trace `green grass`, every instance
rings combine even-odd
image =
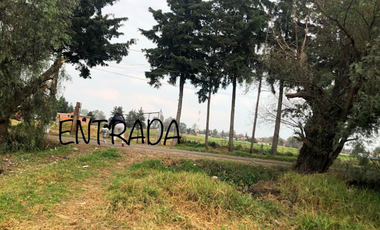
[[[81,191],[79,186],[72,186],[82,182],[85,178],[96,176],[96,169],[103,168],[109,166],[120,156],[115,149],[108,149],[103,151],[95,151],[91,154],[86,154],[70,159],[62,161],[42,164],[45,167],[37,167],[33,170],[29,170],[25,172],[0,178],[0,222],[7,218],[13,216],[19,219],[32,217],[32,210],[35,208],[40,211],[46,210],[53,205]],[[20,158],[31,160],[31,164],[38,163],[38,159],[42,159],[50,156],[51,151],[37,152],[34,156],[22,153],[16,154]],[[56,150],[56,153],[64,153],[69,148],[63,147],[62,151]],[[82,166],[88,166],[86,169]]]
[[[193,141],[204,145],[204,141],[205,137],[200,136],[186,135],[182,135],[182,138],[189,141]],[[228,139],[219,138],[209,137],[209,143],[214,142],[221,146],[227,146],[228,144]],[[278,148],[278,152],[283,153],[281,152],[285,153],[288,152],[294,154],[298,154],[298,149],[288,147],[280,146]],[[250,146],[250,142],[244,141],[238,141],[234,140],[234,146],[241,146],[244,148],[249,148]],[[262,150],[260,149],[262,148],[264,152],[269,152],[271,148],[271,145],[262,145],[255,143],[254,148]]]
[[[194,218],[198,215],[218,214],[224,218],[214,227],[224,229],[236,228],[245,229],[253,228],[272,229],[277,228],[288,229],[292,228],[299,229],[380,229],[380,197],[378,192],[354,188],[347,188],[346,183],[332,175],[302,175],[282,169],[268,169],[263,174],[261,166],[256,166],[233,162],[228,163],[217,161],[195,161],[185,160],[166,162],[159,160],[150,160],[136,164],[117,175],[117,176],[107,188],[106,196],[110,201],[114,213],[129,213],[138,209],[139,213],[144,213],[144,220],[137,220],[136,224],[143,227],[152,226],[166,226],[175,223],[184,228],[194,228],[196,220],[192,220],[192,214],[187,215],[183,210],[187,203],[191,203]],[[265,196],[252,196],[240,191],[241,184],[249,185],[258,181],[275,180],[279,181],[275,187],[280,192],[275,199]],[[212,179],[210,175],[218,175],[218,179]],[[238,219],[243,221],[237,225]]]
[[[352,187],[348,189],[345,182],[337,178],[327,174],[319,175],[302,175],[295,173],[287,173],[281,181],[280,186],[282,199],[288,200],[294,205],[294,209],[298,217],[294,224],[297,226],[303,226],[304,229],[379,229],[380,225],[380,196],[379,192]]]
[[[269,153],[270,149],[261,150],[261,148],[254,147],[253,153],[249,153],[249,148],[238,145],[234,145],[234,152],[229,152],[227,146],[221,146],[217,145],[213,148],[211,144],[208,150],[204,148],[204,143],[199,143],[192,141],[186,140],[177,145],[173,147],[169,146],[171,148],[190,151],[208,152],[211,153],[222,154],[236,156],[252,158],[264,159],[282,161],[289,162],[293,162],[296,160],[297,156],[291,152],[287,152],[283,153],[279,151],[277,155],[272,155]]]
[[[143,228],[147,227],[153,223],[157,226],[166,226],[173,223],[184,228],[194,228],[194,221],[184,210],[191,203],[191,213],[199,215],[195,219],[211,216],[217,220],[219,219],[218,215],[227,217],[222,221],[226,223],[219,226],[222,228],[228,228],[229,223],[237,224],[244,228],[251,226],[246,223],[254,224],[268,218],[273,219],[278,214],[277,210],[277,205],[266,202],[254,202],[253,198],[248,194],[242,193],[233,185],[235,180],[230,180],[230,178],[224,177],[229,183],[219,180],[214,180],[198,166],[195,162],[188,160],[182,160],[166,166],[161,160],[150,160],[141,163],[135,164],[118,175],[107,188],[107,197],[110,201],[113,212],[129,213],[133,211],[143,212],[145,216],[137,222],[138,226]],[[207,161],[202,161],[204,167],[214,171],[213,167],[208,167]],[[220,163],[214,162],[220,166],[227,166],[223,163]],[[240,224],[240,218],[247,220]],[[236,173],[235,177],[240,177]]]
[[[12,223],[24,223],[38,224],[37,217],[55,218],[54,223],[59,225],[62,221],[54,211],[58,203],[75,198],[84,199],[85,181],[92,181],[92,186],[98,186],[98,197],[94,197],[93,201],[100,201],[101,206],[91,209],[76,209],[85,217],[98,218],[94,228],[110,227],[119,228],[161,229],[165,228],[180,229],[361,229],[380,229],[380,191],[348,186],[343,177],[332,174],[301,175],[291,171],[289,167],[269,166],[230,161],[202,159],[195,160],[166,158],[145,160],[124,168],[114,166],[125,159],[115,149],[95,150],[88,146],[81,148],[85,153],[75,152],[71,146],[62,146],[51,150],[32,153],[16,153],[5,156],[17,162],[19,172],[0,174],[0,228],[6,226],[8,221]],[[266,185],[269,192],[259,191],[251,196],[252,188],[255,185]],[[110,175],[110,179],[98,178],[100,172]],[[56,162],[51,160],[63,156],[67,157]],[[75,227],[85,228],[87,223]],[[92,216],[87,212],[97,212]],[[67,222],[61,226],[68,227]]]

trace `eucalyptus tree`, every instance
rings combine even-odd
[[[77,0],[57,1],[43,0],[35,1],[5,0],[0,2],[0,132],[0,142],[3,142],[8,132],[11,116],[18,113],[31,128],[37,127],[42,128],[51,121],[51,115],[53,110],[57,88],[57,82],[64,62],[74,64],[80,72],[80,76],[84,78],[90,77],[90,68],[99,65],[106,65],[105,61],[121,61],[122,57],[128,55],[128,47],[134,42],[133,40],[123,43],[110,43],[111,39],[123,35],[118,29],[127,18],[113,18],[109,15],[103,15],[102,10],[105,6],[114,4],[115,0]],[[33,125],[37,118],[38,122]]]
[[[204,54],[201,49],[202,46],[199,32],[202,28],[202,9],[205,4],[202,0],[168,0],[168,4],[170,11],[165,13],[160,10],[149,9],[157,23],[149,30],[140,29],[141,33],[158,46],[155,48],[145,49],[146,56],[151,66],[151,70],[145,73],[146,77],[150,80],[149,84],[157,88],[161,87],[160,79],[164,79],[165,75],[169,77],[168,83],[175,85],[179,80],[179,94],[176,120],[179,125],[180,123],[183,99],[184,86],[187,80],[193,81],[196,76],[204,66]],[[177,144],[175,138],[171,144]]]
[[[356,1],[348,0],[317,0],[315,1],[290,1],[291,19],[295,28],[293,35],[288,41],[281,38],[283,34],[276,34],[274,37],[278,45],[271,54],[270,65],[271,72],[277,72],[276,78],[291,84],[285,95],[290,99],[295,98],[301,98],[303,102],[297,103],[290,115],[295,116],[303,116],[305,125],[298,131],[298,139],[303,143],[295,167],[300,172],[309,173],[326,172],[336,159],[346,143],[356,134],[369,135],[378,130],[380,123],[380,68],[380,30],[380,5],[378,0],[360,0]]]

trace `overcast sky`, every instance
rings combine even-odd
[[[156,46],[140,34],[137,28],[149,29],[156,23],[148,11],[149,7],[168,11],[166,0],[144,1],[134,1],[121,0],[113,6],[105,8],[103,13],[110,13],[118,17],[128,17],[129,19],[120,30],[125,34],[116,41],[123,42],[133,38],[137,39],[137,44],[132,46],[129,56],[125,57],[120,64],[110,63],[108,67],[96,67],[91,70],[92,79],[85,79],[79,78],[79,73],[72,65],[65,65],[66,70],[71,77],[70,81],[65,82],[61,93],[70,103],[82,102],[82,108],[89,110],[103,110],[108,118],[113,106],[122,106],[125,112],[142,107],[145,112],[155,112],[161,109],[165,118],[176,116],[178,97],[178,86],[167,85],[164,80],[161,89],[156,89],[147,84],[144,72],[150,70],[150,66],[140,49],[154,47]],[[235,113],[235,132],[251,135],[253,118],[257,92],[255,86],[245,95],[245,86],[241,86],[238,90]],[[232,87],[226,89],[221,91],[212,97],[211,106],[210,129],[229,131]],[[206,103],[199,104],[195,89],[191,84],[185,84],[181,121],[191,126],[199,121],[200,129],[205,129]],[[277,99],[265,85],[260,102],[261,116],[265,116],[264,109],[275,108]],[[256,132],[256,137],[264,137],[273,136],[274,123],[259,119],[258,128]],[[282,125],[280,133],[281,138],[287,138],[293,134],[293,130]]]

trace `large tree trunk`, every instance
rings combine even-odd
[[[212,87],[211,89],[212,85],[209,90],[208,101],[207,108],[206,125],[205,143],[205,148],[208,149],[208,143],[209,129],[209,125],[210,111],[210,106],[211,96],[212,92],[211,94],[212,89],[211,91]]]
[[[279,93],[278,104],[276,118],[275,127],[272,145],[271,150],[271,154],[273,155],[277,154],[277,148],[278,144],[280,127],[281,123],[282,106],[283,100],[283,88],[284,88],[283,84],[283,80],[280,80]]]
[[[178,124],[179,126],[180,124],[181,113],[182,109],[183,95],[185,80],[185,75],[184,77],[182,73],[180,77],[179,93],[178,106],[177,111],[176,120]],[[177,139],[173,139],[172,142],[172,144],[173,146],[177,144]],[[177,136],[179,136],[179,130],[177,130],[176,133]]]
[[[234,118],[235,110],[236,92],[236,77],[234,77],[232,82],[233,88],[232,93],[232,97],[231,112],[230,123],[229,138],[228,151],[231,152],[233,151],[233,147],[234,129]]]
[[[305,132],[305,136],[302,140],[304,143],[300,150],[295,166],[295,170],[302,173],[322,173],[327,171],[339,154],[343,147],[346,139],[341,140],[339,144],[334,144],[334,142],[338,128],[337,118],[333,115],[324,117],[320,115],[314,115],[313,116],[304,127]]]
[[[254,141],[255,137],[256,123],[257,125],[258,110],[260,97],[261,91],[262,80],[261,77],[259,81],[258,92],[256,105],[255,112],[254,121],[253,125],[252,136],[250,148],[250,153],[254,152],[253,151]]]

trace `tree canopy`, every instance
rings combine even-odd
[[[31,125],[31,127],[42,127],[51,121],[59,79],[64,77],[62,70],[63,62],[75,64],[80,71],[80,76],[85,78],[90,77],[90,68],[99,65],[106,65],[106,61],[115,61],[120,62],[122,57],[128,55],[128,49],[134,40],[123,43],[111,43],[112,39],[122,35],[119,31],[120,26],[128,18],[115,18],[110,15],[104,15],[101,10],[106,6],[114,4],[115,0],[78,0],[56,1],[45,0],[35,1],[5,0],[0,2],[0,127],[0,142],[3,142],[4,138],[8,131],[11,116],[17,113],[21,115],[26,123],[34,123],[37,116],[39,126]]]
[[[295,108],[288,111],[290,115],[302,117],[303,121],[298,132],[298,138],[303,144],[296,165],[296,169],[302,172],[325,172],[337,157],[345,144],[354,135],[359,133],[365,135],[376,132],[380,121],[380,104],[375,101],[379,101],[379,47],[380,43],[378,27],[380,23],[379,12],[380,8],[377,0],[365,1],[353,1],[349,0],[339,1],[318,0],[313,2],[305,1],[292,1],[288,5],[295,30],[288,40],[283,39],[283,34],[278,33],[273,35],[274,40],[277,44],[277,48],[273,49],[269,57],[269,67],[271,72],[277,72],[273,76],[278,79],[283,79],[288,82],[291,89],[286,95],[289,99],[296,98],[302,99],[296,102]]]

